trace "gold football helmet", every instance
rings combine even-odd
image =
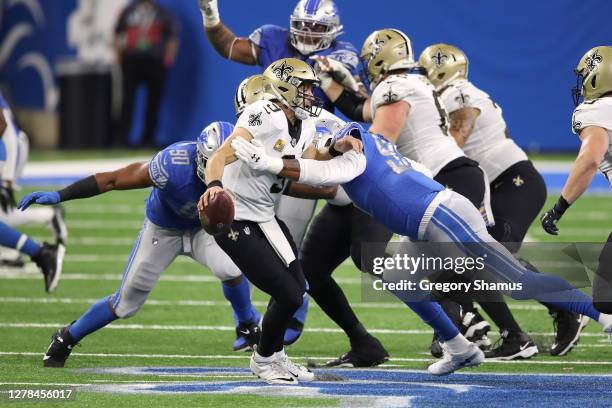
[[[248,77],[241,82],[236,92],[234,101],[236,116],[240,116],[247,106],[264,98],[264,79],[263,75],[259,74]]]
[[[467,79],[468,71],[468,60],[464,52],[460,49],[452,45],[440,43],[429,46],[422,52],[418,60],[418,64],[426,70],[428,78],[438,91],[456,79]]]
[[[582,98],[586,101],[592,101],[612,91],[612,46],[599,46],[591,49],[581,58],[574,72],[577,77],[577,85],[573,89],[573,95],[576,106],[580,103]]]
[[[310,117],[317,117],[321,111],[321,103],[310,92],[306,93],[305,85],[319,86],[319,79],[311,66],[301,60],[293,58],[285,58],[276,61],[266,68],[263,74],[266,99],[275,99],[281,102],[288,108],[295,112],[297,119],[304,120]]]
[[[371,90],[383,79],[384,75],[391,71],[399,69],[408,69],[414,67],[414,57],[410,38],[400,31],[393,29],[384,29],[375,31],[369,35],[362,46],[361,55],[361,60],[365,67],[368,82]]]

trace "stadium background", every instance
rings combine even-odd
[[[426,2],[391,0],[376,3],[364,0],[338,0],[346,33],[340,38],[351,42],[359,49],[366,36],[376,28],[397,27],[411,36],[416,55],[430,43],[446,42],[461,46],[470,58],[470,78],[490,94],[503,108],[510,132],[520,145],[532,151],[574,151],[579,144],[570,131],[570,118],[573,107],[570,91],[575,82],[572,71],[580,57],[590,47],[609,42],[609,16],[612,11],[612,2],[601,0],[572,1],[566,0],[494,2],[482,0],[465,2],[449,0]],[[62,61],[76,59],[105,67],[110,63],[109,50],[104,50],[98,34],[113,28],[113,18],[127,0],[100,1],[84,0],[4,0],[0,19],[0,85],[15,109],[55,111],[58,105],[57,73]],[[201,17],[195,0],[158,0],[176,13],[181,25],[181,46],[177,63],[171,71],[158,129],[158,142],[163,143],[194,138],[205,124],[215,120],[233,120],[232,96],[241,79],[260,70],[227,61],[216,54],[202,33]],[[221,19],[238,35],[245,36],[264,23],[286,26],[295,0],[226,1],[220,0]],[[91,19],[78,21],[78,15],[93,11]],[[85,26],[94,34],[78,35]]]

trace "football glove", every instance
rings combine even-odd
[[[350,71],[344,64],[329,57],[314,56],[310,58],[316,61],[314,68],[321,82],[320,86],[325,92],[331,85],[332,80],[340,84],[341,86],[354,92],[358,92],[359,88],[357,82]]]
[[[283,160],[280,158],[269,157],[260,141],[253,139],[250,143],[241,137],[237,137],[232,140],[231,145],[235,152],[236,157],[247,164],[251,168],[258,171],[268,172],[276,175],[282,171],[283,167]]]
[[[220,23],[220,17],[218,7],[218,0],[198,0],[199,6],[202,14],[204,26],[207,27],[212,27]]]
[[[4,213],[8,213],[11,210],[15,208],[16,204],[14,196],[14,192],[10,184],[6,183],[2,183],[0,186],[0,208]]]
[[[31,204],[35,203],[45,205],[54,205],[60,203],[60,197],[58,192],[53,191],[53,192],[38,191],[25,195],[20,201],[17,208],[23,211],[28,208]]]
[[[548,233],[552,235],[558,235],[559,230],[556,224],[561,218],[570,205],[564,198],[563,196],[560,196],[557,202],[553,208],[543,214],[540,219],[543,229]]]

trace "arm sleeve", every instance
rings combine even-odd
[[[321,161],[306,159],[298,159],[300,166],[300,173],[299,182],[318,186],[328,186],[346,183],[360,175],[365,171],[366,165],[366,160],[365,155],[354,151],[351,151],[327,161]]]

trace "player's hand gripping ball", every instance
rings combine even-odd
[[[218,187],[213,187],[209,193],[208,189],[198,204],[199,215],[200,221],[202,226],[207,233],[211,235],[217,235],[227,230],[233,221],[234,217],[234,201],[230,194]]]

